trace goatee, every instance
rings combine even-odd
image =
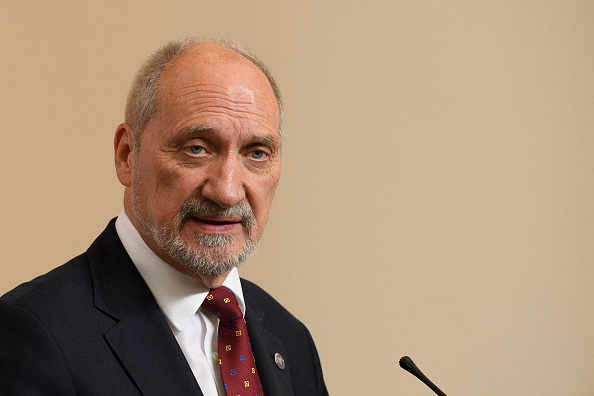
[[[148,222],[141,204],[135,199],[134,206],[135,214],[140,221],[143,229],[168,256],[193,273],[199,275],[210,277],[224,275],[245,261],[257,246],[255,234],[255,218],[250,205],[243,201],[230,208],[224,209],[209,199],[192,199],[187,201],[180,207],[174,223],[165,225],[158,229]],[[235,243],[235,236],[228,234],[193,234],[190,241],[185,241],[181,235],[181,229],[191,218],[210,216],[235,217],[240,218],[245,237],[245,242],[238,254],[230,257],[228,251]]]

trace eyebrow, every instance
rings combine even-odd
[[[183,138],[189,138],[201,135],[205,132],[213,132],[219,130],[219,128],[212,126],[205,125],[203,126],[191,125],[193,126],[187,126],[183,128],[179,131],[179,136]],[[276,137],[272,137],[264,135],[252,135],[249,139],[255,143],[260,143],[269,145],[273,147],[279,146],[279,141]]]
[[[254,140],[254,142],[257,142],[269,145],[275,147],[277,146],[278,140],[269,136],[255,135],[256,136],[252,136],[252,140]]]
[[[216,131],[214,130],[218,129],[213,126],[197,126],[193,125],[195,126],[187,126],[183,128],[179,131],[179,135],[183,137],[190,137],[201,134],[203,132]]]

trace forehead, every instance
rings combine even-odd
[[[183,109],[190,110],[197,110],[195,106],[217,106],[231,110],[239,110],[238,114],[244,113],[255,112],[261,117],[274,123],[278,123],[279,113],[278,104],[272,88],[268,80],[262,71],[250,61],[235,51],[214,43],[196,43],[184,52],[169,65],[165,68],[161,76],[157,93],[158,111],[179,111]]]

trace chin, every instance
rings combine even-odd
[[[211,277],[224,275],[233,269],[242,264],[257,247],[255,243],[248,243],[240,244],[233,243],[231,246],[217,245],[213,246],[208,244],[198,243],[186,244],[188,243],[176,243],[169,245],[168,253],[172,259],[191,272],[201,276]],[[210,242],[213,242],[212,238],[208,238]]]

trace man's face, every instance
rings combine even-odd
[[[143,134],[139,150],[133,150],[130,163],[131,185],[127,190],[127,212],[149,247],[172,266],[193,274],[209,276],[223,275],[246,258],[262,235],[280,175],[279,111],[273,91],[263,73],[249,61],[215,44],[200,44],[208,50],[199,52],[192,46],[163,71],[158,91],[158,111],[150,120]]]

